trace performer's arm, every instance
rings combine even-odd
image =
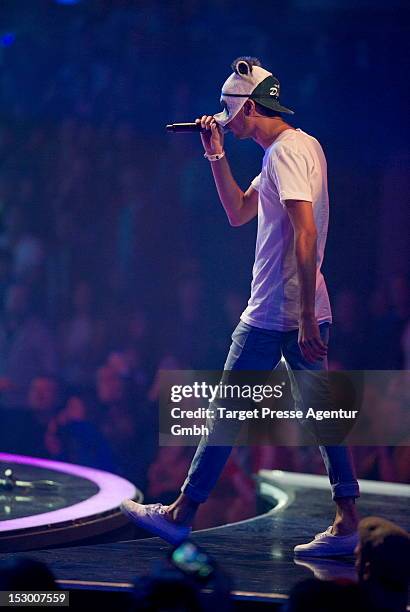
[[[229,221],[232,226],[239,226],[245,224],[257,215],[258,203],[258,193],[251,185],[245,193],[239,187],[232,175],[226,156],[218,160],[210,162],[214,179],[220,200],[226,212]],[[212,116],[204,116],[196,121],[202,124],[208,131],[200,134],[204,148],[207,153],[212,154],[221,153],[223,150],[224,135],[222,130],[216,123]]]
[[[327,351],[327,347],[321,339],[319,330],[315,315],[316,268],[317,252],[317,231],[314,219],[312,206],[312,202],[288,199],[285,203],[294,232],[294,244],[300,290],[299,345],[304,356],[308,361],[313,362],[324,357]]]

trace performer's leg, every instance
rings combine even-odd
[[[355,498],[360,497],[359,488],[354,468],[350,449],[345,446],[329,446],[323,445],[319,447],[322,455],[331,485],[332,497],[336,504],[336,515],[332,529],[333,535],[344,535],[356,531],[358,519],[355,503]],[[312,364],[305,360],[298,345],[298,331],[287,333],[282,350],[287,363],[291,370],[322,371],[327,370],[327,358]],[[331,401],[327,375],[313,375],[307,372],[305,377],[301,375],[297,376],[299,389],[302,395],[306,392],[312,401],[312,392],[314,392],[316,406],[319,402],[324,409],[329,409]],[[321,324],[320,329],[321,336],[324,342],[328,343],[329,329],[329,324]],[[323,428],[325,432],[328,425],[324,423]]]
[[[207,499],[219,477],[232,449],[232,445],[240,429],[240,424],[238,420],[215,419],[208,423],[209,434],[202,437],[190,466],[187,477],[181,488],[181,494],[174,503],[168,507],[168,512],[174,521],[186,524],[191,523],[198,505]],[[259,329],[240,321],[232,335],[232,343],[223,370],[234,370],[271,371],[278,363],[281,357],[281,332]],[[214,445],[219,441],[223,442],[229,439],[229,445]],[[224,400],[224,406],[228,405]]]

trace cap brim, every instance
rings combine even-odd
[[[260,105],[275,111],[288,114],[294,114],[294,111],[283,106],[276,100],[275,99],[271,99],[267,97],[262,99],[258,97],[253,98],[250,95],[250,99],[254,99],[254,101],[258,102]]]
[[[224,109],[224,110],[214,115],[213,116],[216,122],[221,126],[225,126],[231,119],[227,110],[228,109]]]
[[[288,114],[294,114],[294,111],[283,106],[279,104],[278,103],[275,109],[276,110],[279,112],[285,113]]]

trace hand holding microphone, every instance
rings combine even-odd
[[[205,150],[205,157],[207,157],[209,161],[215,161],[221,159],[225,154],[223,149],[224,139],[224,134],[225,130],[215,121],[214,116],[203,115],[201,118],[197,118],[194,123],[180,123],[168,124],[166,127],[166,131],[174,133],[188,133],[199,132],[201,136],[201,140]]]
[[[200,119],[196,119],[195,123],[201,126],[202,129],[200,133],[202,143],[204,147],[206,154],[210,155],[221,154],[223,153],[224,137],[224,132],[216,122],[213,116],[209,116],[203,115]]]

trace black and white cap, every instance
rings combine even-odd
[[[224,126],[234,118],[243,106],[247,99],[252,99],[264,106],[281,113],[294,114],[293,111],[281,105],[279,101],[280,88],[280,84],[277,78],[272,75],[272,73],[262,68],[258,59],[250,57],[242,57],[235,60],[232,65],[233,72],[228,78],[223,85],[220,100],[224,107],[223,111],[214,115],[215,120],[219,125]]]

